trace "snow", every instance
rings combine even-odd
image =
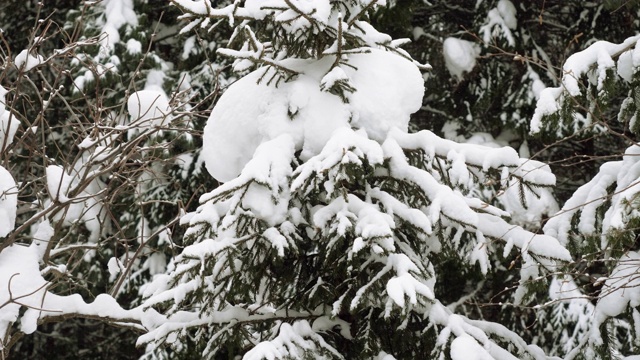
[[[514,173],[522,176],[522,180],[515,177],[510,178],[503,193],[498,196],[498,199],[506,211],[510,214],[512,223],[520,225],[531,230],[537,230],[542,223],[543,219],[557,213],[559,207],[555,199],[551,188],[547,187],[543,188],[520,188],[522,181],[529,181],[534,183],[550,185],[555,184],[555,177],[550,170],[549,166],[537,161],[528,159],[520,159],[521,164]],[[521,190],[523,191],[525,197],[522,197]]]
[[[115,44],[120,43],[120,35],[119,31],[121,27],[128,25],[135,27],[138,23],[138,18],[134,10],[133,0],[104,0],[101,4],[104,8],[104,17],[102,21],[102,32],[106,35],[101,39],[101,43],[108,51],[114,48]]]
[[[13,322],[18,320],[20,309],[22,306],[9,300],[14,299],[24,305],[40,308],[46,291],[45,287],[46,283],[40,274],[37,255],[33,249],[17,245],[14,245],[4,249],[0,253],[0,295],[0,316],[0,337],[6,339],[6,333]],[[29,333],[35,330],[31,326],[23,327],[23,331]]]
[[[113,298],[105,294],[98,295],[92,304],[88,304],[83,301],[80,295],[60,296],[47,291],[48,282],[42,277],[38,264],[39,260],[38,249],[33,246],[29,247],[18,245],[12,245],[0,251],[0,288],[4,289],[0,294],[0,338],[7,339],[6,334],[12,323],[19,321],[21,331],[29,334],[35,332],[39,320],[49,316],[59,316],[67,314],[81,314],[94,316],[127,319],[133,319],[140,318],[141,312],[137,310],[123,310]],[[24,314],[20,317],[23,310]]]
[[[508,0],[500,0],[497,5],[497,9],[506,26],[510,29],[516,29],[517,26],[516,9],[512,2]]]
[[[4,152],[4,151],[13,141],[16,132],[21,122],[6,108],[6,97],[7,91],[4,87],[0,86],[0,153]]]
[[[606,235],[617,229],[625,229],[632,210],[629,205],[634,202],[640,189],[640,144],[635,144],[626,149],[622,161],[616,163],[619,167],[619,171],[615,174],[603,172],[605,164],[600,168],[607,180],[615,176],[616,188],[610,200],[610,207],[608,208],[602,221],[602,236],[602,249],[607,247]],[[596,195],[603,193],[600,190]],[[616,165],[609,166],[614,169]]]
[[[416,227],[426,234],[432,234],[432,225],[429,219],[425,213],[418,209],[409,207],[394,197],[378,188],[375,188],[370,190],[368,195],[373,199],[379,200],[389,214],[400,218],[404,221]]]
[[[512,2],[508,0],[500,0],[498,3],[496,8],[491,9],[487,15],[486,24],[480,28],[480,32],[485,43],[493,43],[493,37],[504,37],[510,46],[515,46],[515,39],[511,31],[517,28],[517,24],[516,9]]]
[[[27,72],[44,62],[44,59],[40,54],[32,55],[31,50],[25,49],[18,54],[14,60],[14,63],[16,67],[24,72]]]
[[[348,81],[349,78],[344,71],[340,66],[336,66],[325,75],[322,79],[320,83],[321,89],[325,90],[331,89],[337,82],[344,81]]]
[[[67,196],[72,181],[72,177],[65,173],[64,169],[60,166],[54,165],[49,165],[46,169],[47,186],[51,199],[57,200],[61,202],[66,202],[70,200]]]
[[[579,221],[577,225],[580,234],[587,235],[592,235],[597,231],[598,212],[599,208],[608,202],[610,204],[602,220],[602,228],[599,232],[602,236],[602,249],[607,248],[607,235],[613,231],[625,228],[630,209],[628,205],[640,190],[640,156],[640,145],[632,145],[626,150],[622,161],[613,161],[605,163],[601,166],[598,173],[586,184],[577,189],[561,210],[548,221],[544,228],[544,233],[556,237],[564,244],[568,242],[571,232],[572,218],[580,211]],[[607,190],[615,183],[615,189],[611,195]]]
[[[269,341],[264,341],[258,344],[243,356],[243,360],[250,360],[300,358],[306,358],[311,354],[317,359],[343,358],[339,352],[326,343],[324,339],[314,331],[306,320],[299,320],[292,324],[286,323],[282,323],[279,328],[278,336],[274,339]],[[327,352],[333,356],[322,356],[322,352]]]
[[[617,69],[617,74],[628,83],[631,83],[633,78],[634,73],[634,69],[633,56],[634,50],[628,50],[621,54],[618,59],[616,67]],[[636,50],[638,47],[636,44]]]
[[[332,12],[331,5],[329,0],[317,0],[313,1],[305,0],[290,0],[290,5],[287,4],[285,0],[247,0],[245,6],[253,16],[262,18],[263,14],[271,12],[270,9],[287,9],[276,12],[276,18],[278,21],[289,22],[292,33],[303,27],[310,27],[309,22],[299,15],[293,8],[294,7],[321,23],[327,23]],[[302,18],[303,20],[298,19],[303,24],[296,24],[296,21],[290,21],[297,18]]]
[[[417,294],[421,295],[430,300],[436,299],[432,288],[421,282],[409,272],[409,270],[417,272],[418,270],[414,263],[404,254],[391,254],[388,259],[388,263],[395,271],[397,275],[388,281],[386,285],[386,291],[388,295],[399,307],[404,308],[405,304],[405,296],[409,298],[410,304],[417,305]]]
[[[55,233],[53,228],[48,220],[44,220],[38,224],[36,231],[33,236],[33,241],[31,245],[32,248],[35,248],[38,255],[38,258],[41,262],[49,244],[49,242]]]
[[[524,251],[547,258],[568,261],[572,260],[570,253],[556,238],[546,235],[534,234],[519,227],[510,224],[500,218],[484,214],[477,214],[480,218],[478,229],[487,237],[502,239],[507,239],[511,238],[513,244]]]
[[[444,328],[438,342],[446,352],[450,336],[451,359],[515,359],[511,352],[542,360],[542,350],[525,342],[503,326],[483,321],[474,321],[447,311],[434,294],[435,275],[429,257],[441,247],[435,246],[416,254],[409,243],[449,241],[456,247],[464,247],[465,262],[478,264],[484,275],[493,267],[502,267],[492,256],[498,242],[505,243],[505,258],[515,246],[524,261],[520,285],[540,275],[539,258],[551,268],[556,260],[571,261],[571,255],[559,240],[549,235],[536,234],[504,220],[510,213],[472,197],[477,176],[489,171],[502,175],[500,181],[506,190],[500,199],[519,222],[540,222],[543,216],[555,210],[552,195],[544,189],[528,189],[524,197],[531,210],[520,204],[519,180],[539,186],[553,186],[557,180],[545,164],[520,158],[514,148],[461,144],[441,139],[429,131],[407,134],[409,115],[420,108],[424,89],[419,71],[413,63],[388,52],[373,49],[368,53],[344,55],[350,67],[328,55],[319,60],[283,59],[273,63],[297,73],[292,82],[279,81],[273,68],[260,68],[230,86],[219,100],[205,126],[203,156],[208,172],[224,184],[200,198],[201,207],[181,219],[181,224],[190,224],[187,235],[198,235],[198,241],[184,248],[168,267],[168,275],[159,275],[144,289],[146,316],[142,323],[150,329],[137,343],[176,342],[185,329],[203,326],[228,325],[272,319],[270,333],[252,344],[244,359],[302,358],[308,350],[318,355],[321,347],[336,356],[317,332],[330,328],[348,299],[346,291],[332,303],[333,318],[327,317],[328,303],[318,307],[322,312],[312,328],[307,320],[296,320],[296,310],[286,306],[276,310],[267,295],[251,293],[240,305],[207,296],[224,294],[226,286],[239,286],[250,277],[243,255],[258,243],[272,249],[272,258],[285,256],[296,244],[290,236],[303,227],[311,239],[326,238],[328,242],[312,246],[311,255],[340,247],[346,261],[366,259],[364,264],[353,261],[348,271],[368,276],[347,292],[354,295],[349,310],[354,310],[363,303],[383,306],[388,317],[396,305],[405,316],[409,311],[422,311],[432,324]],[[210,8],[210,0],[173,2],[185,10],[212,16],[249,14],[256,19],[272,11],[290,32],[309,26],[307,18],[288,9],[291,2],[308,15],[330,22],[331,2],[300,0],[248,0],[237,10]],[[343,168],[374,168],[376,179],[388,177],[413,184],[419,193],[413,199],[420,206],[409,206],[370,182],[363,195],[345,192]],[[456,78],[473,69],[479,50],[471,43],[449,38],[444,46],[448,69]],[[499,0],[490,15],[490,28],[499,27],[507,34],[517,27],[516,10],[509,0]],[[404,150],[423,150],[427,162],[441,160],[455,188],[445,185],[437,171],[410,165]],[[264,55],[262,45],[224,54],[246,57],[235,64],[236,69],[252,63],[245,58]],[[376,32],[367,23],[356,23],[368,43],[387,42],[390,37]],[[344,83],[354,87],[356,92],[346,94],[347,102],[327,91]],[[240,227],[242,215],[260,222],[258,234]],[[407,224],[417,227],[417,239],[405,239],[398,231]],[[171,300],[175,303],[164,317],[149,307],[158,305],[164,309]],[[328,277],[307,282],[313,293]],[[300,204],[312,190],[315,204]],[[130,111],[143,107],[139,95]],[[380,351],[378,358],[391,357]],[[206,287],[207,294],[195,293]],[[266,286],[258,280],[251,285]],[[382,293],[372,293],[382,285]],[[188,164],[193,159],[179,159]],[[112,274],[119,270],[112,264]]]
[[[196,0],[198,1],[190,0],[175,0],[174,3],[187,10],[193,13],[198,14],[208,14],[211,9],[215,7],[211,5],[210,0]]]
[[[51,200],[56,200],[62,203],[70,203],[65,212],[59,212],[54,216],[54,220],[59,221],[68,226],[78,221],[83,221],[85,226],[90,232],[89,240],[93,242],[97,241],[103,228],[106,214],[103,211],[103,206],[101,203],[101,193],[105,186],[99,178],[95,178],[87,184],[83,184],[82,190],[77,194],[75,198],[69,198],[70,191],[78,187],[87,174],[86,166],[91,166],[88,162],[90,158],[90,154],[84,152],[81,158],[80,156],[69,172],[59,165],[49,165],[46,169],[47,188]]]
[[[640,60],[640,52],[637,48],[632,51],[631,50],[640,40],[640,34],[628,38],[620,44],[616,44],[605,41],[597,41],[585,49],[570,56],[563,65],[563,74],[561,86],[547,88],[541,91],[531,123],[531,134],[540,132],[542,125],[542,117],[558,112],[565,96],[575,97],[582,95],[581,78],[589,72],[593,72],[596,82],[597,89],[601,90],[608,71],[617,66],[612,57],[619,56],[617,73],[627,82],[633,74],[633,67],[640,66],[640,61],[636,62],[636,53]]]
[[[91,69],[84,67],[84,73],[73,79],[74,85],[73,92],[83,92],[87,84],[91,83],[95,80],[96,74],[99,78],[103,78],[107,73],[117,71],[121,61],[114,53],[116,44],[121,43],[121,32],[130,36],[130,30],[138,25],[138,17],[134,9],[134,4],[133,0],[105,0],[96,2],[103,9],[98,9],[102,14],[97,20],[96,24],[100,29],[99,43],[100,47],[98,53],[91,59],[95,66]],[[124,44],[127,52],[131,55],[142,53],[141,44],[138,40],[131,38]],[[86,59],[87,53],[80,53],[78,59],[71,60],[72,62]]]
[[[344,164],[353,163],[361,165],[365,159],[369,164],[374,165],[382,164],[383,160],[383,152],[379,143],[369,139],[362,132],[354,132],[351,128],[344,127],[336,130],[323,148],[321,152],[317,155],[308,160],[296,169],[296,178],[292,181],[291,189],[294,191],[299,188],[315,174],[328,173],[334,174],[338,171],[335,167],[339,164]],[[323,185],[330,195],[335,187],[333,182],[340,180],[330,177]]]
[[[331,14],[331,6],[329,0],[317,0],[313,1],[303,0],[291,0],[290,3],[303,13],[308,14],[309,18],[312,18],[318,21],[322,24],[327,23]],[[302,29],[312,27],[312,24],[306,18],[301,16],[298,12],[289,7],[277,14],[274,18],[277,21],[282,22],[283,26],[288,32],[293,33]],[[289,5],[282,1],[269,1],[273,4],[280,3],[283,7]],[[265,0],[259,1],[261,7],[265,8]],[[324,30],[313,27],[315,31]],[[251,0],[247,2],[251,4]],[[251,6],[249,4],[245,6]]]
[[[284,257],[284,252],[285,248],[288,248],[288,244],[286,239],[276,228],[272,227],[263,232],[263,236],[271,243],[272,247],[276,249],[279,257]]]
[[[451,37],[446,39],[443,44],[443,52],[446,66],[449,72],[458,79],[458,81],[462,80],[464,74],[472,71],[476,64],[476,59],[480,53],[480,47],[472,42]]]
[[[457,337],[451,342],[451,347],[450,354],[452,360],[494,360],[494,358],[472,337],[468,335],[464,335]]]
[[[0,166],[0,238],[7,236],[14,228],[16,219],[18,191],[16,183],[12,176],[4,167]]]
[[[132,38],[128,40],[126,44],[127,52],[128,53],[132,55],[140,54],[142,51],[142,44],[137,40]]]
[[[615,65],[611,57],[635,45],[640,39],[640,34],[626,39],[622,44],[616,44],[605,41],[599,41],[592,44],[585,50],[575,53],[568,58],[563,66],[563,76],[562,83],[567,92],[572,96],[577,96],[582,93],[579,83],[579,79],[590,70],[593,65],[597,65],[598,83],[600,86],[606,70],[611,68]]]
[[[619,315],[629,307],[634,308],[640,306],[640,279],[637,275],[640,271],[640,253],[633,251],[629,251],[619,259],[618,264],[605,282],[602,289],[600,298],[595,308],[596,313],[596,317],[602,321],[608,317],[614,317]]]
[[[111,257],[107,263],[107,267],[108,271],[111,276],[111,278],[113,278],[124,269],[124,267],[122,263],[119,259],[115,257]]]
[[[390,138],[394,139],[402,149],[422,149],[428,157],[439,156],[437,157],[447,158],[452,150],[464,157],[464,159],[467,164],[481,168],[485,171],[491,168],[512,167],[517,168],[521,163],[520,159],[517,153],[513,148],[507,147],[502,147],[498,148],[474,144],[463,144],[441,138],[428,130],[424,130],[414,134],[408,134],[402,131],[394,130],[390,133]],[[551,181],[551,178],[547,178],[546,181]]]
[[[152,128],[158,128],[170,121],[171,108],[166,94],[160,89],[154,89],[152,90],[143,90],[137,91],[131,94],[127,101],[127,108],[130,115],[131,124],[141,129]]]
[[[535,111],[530,123],[531,133],[535,134],[541,131],[542,127],[542,118],[545,116],[550,115],[558,111],[560,108],[559,104],[562,100],[563,89],[560,87],[554,88],[553,86],[540,91]]]
[[[378,49],[366,54],[353,54],[349,56],[349,63],[357,68],[344,67],[343,71],[357,91],[349,96],[349,103],[343,103],[338,96],[322,91],[320,85],[333,62],[330,56],[319,60],[291,60],[287,65],[301,73],[294,82],[280,83],[278,87],[258,82],[265,70],[259,69],[241,79],[228,88],[213,110],[204,131],[203,155],[207,169],[213,177],[221,181],[229,181],[239,174],[259,144],[284,133],[290,134],[295,141],[296,150],[302,150],[301,158],[306,160],[320,152],[335,130],[339,128],[354,127],[364,129],[370,137],[376,140],[382,140],[390,129],[396,127],[403,130],[407,129],[410,114],[420,109],[424,91],[423,80],[418,68],[412,63],[396,55]],[[384,67],[388,71],[378,72],[379,67]]]
[[[266,220],[272,225],[280,223],[285,219],[288,206],[288,179],[292,174],[291,161],[295,150],[293,139],[286,133],[272,140],[259,145],[251,161],[247,163],[239,177],[219,187],[212,192],[201,197],[200,202],[204,202],[237,187],[248,186],[245,194],[241,200],[244,208],[249,209],[257,216]]]
[[[477,263],[480,267],[480,269],[483,275],[486,275],[491,266],[488,255],[487,250],[490,245],[487,242],[482,232],[478,231],[476,235],[477,242],[469,257],[470,263],[473,264]]]
[[[192,53],[196,53],[196,40],[197,40],[196,36],[190,36],[184,41],[183,50],[181,57],[184,60],[188,59],[189,57]]]

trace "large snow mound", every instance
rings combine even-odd
[[[297,150],[301,150],[301,158],[305,160],[319,153],[337,128],[348,127],[364,129],[372,139],[382,141],[390,129],[398,128],[406,132],[410,115],[420,108],[424,91],[422,74],[412,62],[394,54],[380,50],[373,50],[367,53],[349,55],[349,66],[340,67],[356,91],[349,95],[349,102],[345,103],[337,96],[322,90],[320,85],[335,59],[329,56],[319,60],[296,60],[282,61],[287,67],[301,73],[292,82],[282,82],[277,86],[265,84],[272,74],[263,77],[265,69],[258,69],[230,86],[222,96],[213,110],[204,130],[203,156],[209,173],[218,180],[224,182],[235,178],[251,158],[258,145],[282,134],[290,134],[294,140]]]

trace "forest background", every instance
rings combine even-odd
[[[419,358],[466,359],[471,352],[479,358],[630,358],[640,352],[639,272],[640,172],[638,139],[640,106],[640,8],[638,1],[418,1],[305,1],[76,0],[8,1],[0,3],[0,346],[3,358],[235,358]],[[296,93],[314,94],[316,100],[302,99]],[[282,112],[265,110],[262,101]]]

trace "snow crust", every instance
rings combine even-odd
[[[393,54],[379,50],[371,50],[370,54],[350,54],[349,63],[357,68],[346,67],[342,69],[357,91],[349,96],[349,103],[343,103],[339,97],[321,90],[320,84],[334,62],[331,56],[318,60],[292,60],[288,65],[301,73],[295,81],[282,83],[277,87],[258,81],[264,74],[264,69],[257,70],[233,84],[222,96],[214,109],[204,130],[203,155],[207,169],[213,177],[223,182],[233,179],[250,159],[259,144],[284,133],[289,134],[295,140],[296,150],[302,150],[301,158],[305,160],[320,152],[334,131],[341,127],[363,128],[372,139],[382,140],[390,129],[396,127],[403,130],[407,129],[410,114],[419,109],[424,91],[423,80],[418,68],[411,62]],[[380,72],[381,67],[389,70]]]

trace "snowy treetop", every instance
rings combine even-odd
[[[234,70],[239,71],[249,70],[253,65],[270,67],[275,73],[265,74],[259,79],[269,82],[275,79],[278,84],[282,78],[288,80],[299,74],[299,70],[287,64],[286,59],[320,59],[327,56],[332,59],[330,65],[324,69],[326,77],[323,86],[328,91],[338,95],[346,102],[345,96],[355,89],[343,72],[345,67],[357,67],[350,63],[350,55],[377,49],[390,50],[412,61],[411,57],[403,50],[398,47],[407,40],[394,40],[388,35],[379,32],[364,20],[369,11],[385,5],[385,1],[373,1],[351,0],[335,1],[323,0],[319,1],[281,0],[260,1],[254,0],[245,1],[237,0],[225,7],[216,9],[209,0],[171,0],[175,5],[186,13],[181,17],[191,22],[180,31],[187,32],[197,27],[212,29],[223,21],[228,21],[231,26],[235,26],[235,30],[228,44],[236,45],[236,49],[219,49],[219,53],[234,58]],[[260,22],[254,30],[252,22]]]

